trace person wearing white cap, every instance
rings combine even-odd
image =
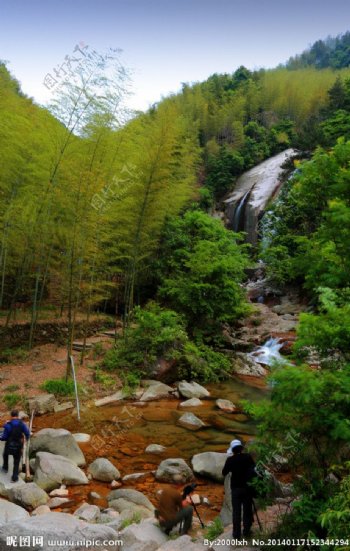
[[[255,464],[251,455],[247,453],[243,453],[243,446],[240,440],[236,439],[231,442],[227,452],[229,456],[226,461],[222,473],[224,477],[231,472],[231,491],[232,503],[233,525],[233,538],[237,539],[241,539],[241,531],[242,509],[243,507],[243,537],[249,537],[251,532],[251,528],[253,521],[253,514],[252,491],[248,484],[252,479],[255,467]]]

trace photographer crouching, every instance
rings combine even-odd
[[[155,512],[155,515],[158,519],[161,527],[168,536],[171,531],[177,524],[181,523],[180,530],[181,535],[187,534],[192,525],[193,511],[193,506],[189,504],[187,499],[191,494],[187,494],[183,499],[183,495],[177,490],[171,487],[162,490],[159,501],[158,508]]]

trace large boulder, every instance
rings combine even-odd
[[[167,537],[159,528],[156,521],[152,520],[145,520],[138,524],[132,524],[122,531],[119,536],[122,542],[123,542],[122,549],[128,550],[153,551],[157,551],[160,546],[167,541]]]
[[[209,391],[202,386],[195,382],[182,381],[178,383],[178,388],[179,392],[183,397],[188,398],[205,398],[210,396]]]
[[[162,461],[158,467],[155,476],[156,480],[161,482],[176,483],[186,483],[192,481],[194,478],[193,472],[187,464],[182,458],[170,458]]]
[[[191,430],[199,430],[204,427],[205,427],[205,423],[202,422],[197,416],[192,413],[188,412],[186,412],[179,418],[178,423],[182,426]]]
[[[52,490],[61,486],[61,484],[73,485],[88,484],[88,480],[85,474],[81,469],[77,467],[75,463],[67,458],[59,455],[55,455],[47,452],[38,452],[36,456],[34,481],[38,486],[47,491]]]
[[[161,382],[156,381],[151,383],[142,395],[140,401],[142,402],[155,400],[168,397],[170,393],[175,392],[173,388]]]
[[[15,521],[23,519],[29,517],[29,513],[23,508],[19,506],[4,499],[0,499],[0,526],[3,524],[9,524]]]
[[[93,479],[100,481],[107,482],[111,482],[114,480],[118,480],[121,476],[118,470],[108,459],[104,458],[98,458],[92,462],[88,468],[88,472],[92,475]]]
[[[41,505],[44,505],[48,502],[49,498],[45,491],[36,484],[37,483],[32,482],[23,485],[9,490],[8,494],[8,498],[12,501],[19,505],[24,507],[29,510],[34,509]]]
[[[62,429],[45,428],[37,432],[32,438],[30,444],[30,455],[32,456],[39,452],[47,452],[65,457],[69,459],[79,466],[85,466],[85,458],[76,441],[73,436],[68,430]]]
[[[123,518],[127,518],[132,519],[135,514],[141,515],[141,518],[154,518],[154,506],[144,494],[136,490],[130,489],[118,489],[111,491],[107,497],[109,507],[122,514],[123,514]]]
[[[227,457],[228,457],[226,453],[210,452],[205,452],[198,454],[194,455],[192,459],[192,465],[194,473],[202,476],[207,477],[219,482],[223,482],[224,478],[222,474],[222,470],[226,461]]]
[[[77,551],[81,549],[86,549],[85,545],[77,543],[89,540],[94,540],[96,544],[89,547],[89,551],[95,551],[103,549],[103,540],[116,541],[115,545],[108,545],[108,551],[120,551],[120,546],[118,543],[118,534],[110,527],[102,525],[88,523],[69,514],[51,512],[51,513],[35,516],[22,520],[0,525],[0,549],[7,549],[6,540],[7,536],[12,536],[19,540],[19,538],[25,536],[30,537],[30,547],[23,547],[32,551],[43,551],[43,549],[50,549],[50,551]],[[50,540],[50,546],[47,544]]]
[[[58,403],[54,395],[52,394],[42,394],[29,399],[28,402],[30,412],[34,410],[36,415],[41,415],[53,412],[55,407]]]

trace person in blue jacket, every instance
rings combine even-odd
[[[4,472],[8,472],[8,459],[9,455],[13,455],[13,472],[11,480],[14,482],[18,481],[20,458],[21,460],[24,438],[28,441],[30,437],[30,432],[27,426],[18,416],[19,415],[17,410],[13,410],[11,413],[11,420],[6,423],[0,438],[2,441],[6,441],[3,456],[3,465],[2,469]]]

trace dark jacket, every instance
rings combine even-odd
[[[14,440],[20,442],[23,436],[24,435],[27,440],[30,438],[30,432],[26,424],[21,420],[16,418],[9,421],[4,425],[4,429],[2,434],[0,438],[3,441],[10,442]]]
[[[247,483],[251,481],[254,477],[254,472],[255,464],[250,454],[246,453],[238,453],[238,454],[228,457],[226,461],[225,465],[222,471],[223,476],[225,476],[231,472],[231,488],[248,488]]]

